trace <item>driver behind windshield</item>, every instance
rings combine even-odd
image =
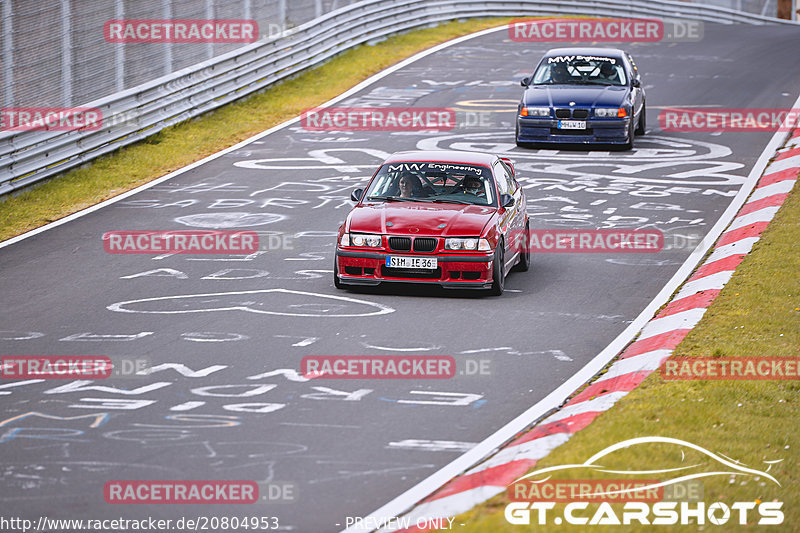
[[[571,77],[569,73],[565,64],[561,63],[556,63],[551,66],[550,79],[551,83],[559,84],[563,83],[567,83]]]
[[[484,195],[484,192],[482,180],[476,176],[468,175],[462,181],[460,185],[464,194],[470,194],[478,196],[480,195]]]

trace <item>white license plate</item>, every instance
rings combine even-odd
[[[418,257],[396,256],[390,256],[386,258],[386,266],[392,268],[401,268],[418,269],[435,270],[438,266],[437,258]]]
[[[558,129],[586,129],[586,121],[570,120],[558,120]]]

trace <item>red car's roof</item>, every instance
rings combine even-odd
[[[386,159],[385,163],[408,162],[434,162],[457,163],[490,166],[497,159],[496,155],[486,153],[462,151],[450,150],[421,150],[417,151],[410,151],[396,152]]]

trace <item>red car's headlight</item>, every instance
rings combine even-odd
[[[465,250],[469,251],[474,250],[485,251],[489,251],[491,247],[486,239],[470,238],[448,238],[445,242],[445,249],[454,250]]]
[[[360,234],[356,233],[350,234],[345,233],[340,240],[340,246],[347,246],[370,247],[380,247],[382,243],[381,235],[369,234]]]

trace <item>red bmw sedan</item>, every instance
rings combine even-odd
[[[516,246],[511,237],[528,234],[529,225],[524,192],[515,178],[515,170],[510,160],[491,154],[455,151],[409,151],[395,153],[384,162],[370,180],[366,188],[353,190],[352,199],[356,204],[338,230],[334,270],[334,284],[338,288],[354,285],[376,285],[383,282],[437,284],[447,288],[488,289],[493,296],[503,294],[505,277],[512,268],[525,272],[531,266],[528,247]]]

